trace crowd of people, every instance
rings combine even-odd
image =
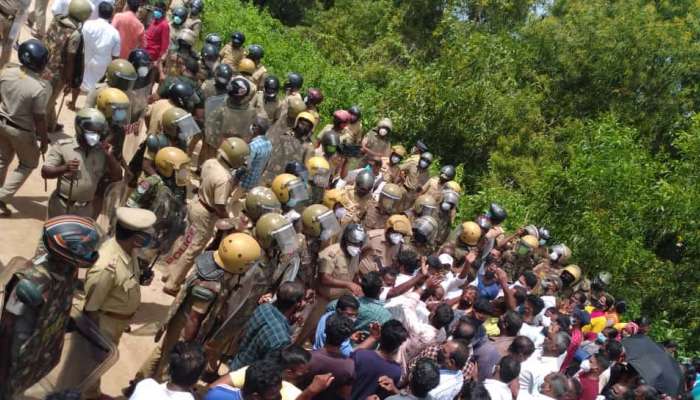
[[[454,165],[438,165],[425,142],[418,141],[408,150],[400,144],[391,119],[382,118],[366,130],[359,105],[334,111],[327,126],[320,126],[323,89],[305,87],[302,73],[290,72],[283,83],[265,68],[263,46],[247,43],[243,32],[205,35],[200,51],[194,50],[202,33],[203,0],[145,4],[140,1],[55,0],[47,32],[38,21],[32,38],[16,46],[20,65],[8,64],[0,73],[0,214],[9,217],[14,196],[44,155],[41,177],[58,181],[48,200],[47,217],[33,260],[12,263],[0,302],[0,399],[13,399],[54,372],[61,361],[66,333],[78,331],[112,357],[93,357],[93,348],[82,350],[91,374],[70,380],[61,374],[49,399],[105,399],[100,389],[101,362],[116,357],[114,352],[141,305],[141,287],[152,284],[155,269],[162,271],[163,292],[174,298],[167,314],[158,317],[154,349],[122,391],[131,399],[311,399],[638,400],[685,399],[700,388],[695,381],[700,362],[678,365],[673,342],[655,344],[647,335],[652,322],[646,317],[629,318],[625,302],[609,292],[614,275],[572,264],[572,250],[544,226],[527,225],[509,233],[502,227],[509,213],[496,202],[468,220],[456,220],[462,191]],[[17,36],[12,33],[29,7],[20,1],[0,1],[3,64],[7,63]],[[68,109],[75,110],[75,129],[49,145],[49,133],[64,130],[57,120],[69,94]],[[7,176],[10,163],[16,154],[19,166]],[[83,108],[76,108],[80,93],[87,94]]]

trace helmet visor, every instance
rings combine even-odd
[[[289,183],[287,187],[289,195],[289,199],[287,203],[288,207],[294,207],[301,204],[305,202],[310,198],[307,187],[301,179],[293,181]]]
[[[298,247],[298,242],[296,239],[296,232],[294,229],[293,225],[290,223],[272,232],[272,236],[282,254],[291,254],[297,251]]]
[[[328,186],[330,178],[330,170],[323,168],[318,168],[315,173],[312,179],[314,186],[322,188],[326,188]]]
[[[189,179],[189,165],[187,164],[183,164],[175,173],[175,182],[177,186],[182,187],[186,186]]]
[[[133,89],[135,83],[138,76],[132,76],[118,72],[114,73],[114,78],[112,82],[110,82],[111,86],[126,92]]]
[[[434,216],[438,214],[438,210],[436,206],[431,204],[424,204],[422,207],[420,216]]]
[[[112,122],[116,124],[122,125],[126,125],[129,121],[129,108],[128,104],[113,104],[112,107]]]
[[[425,242],[430,242],[434,239],[436,232],[435,226],[428,221],[424,219],[419,219],[414,222],[413,229],[417,236],[422,238]]]
[[[317,219],[321,227],[320,239],[325,241],[333,237],[339,233],[341,229],[340,225],[333,211],[330,210],[318,216]]]
[[[179,131],[178,138],[186,143],[195,135],[200,133],[201,130],[191,114],[188,114],[175,121]]]

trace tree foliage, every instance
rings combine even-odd
[[[700,258],[700,120],[698,116],[700,56],[700,4],[690,0],[438,0],[347,0],[294,2],[269,0],[255,5],[232,0],[207,4],[205,30],[229,34],[233,29],[245,31],[249,41],[262,44],[266,48],[265,65],[282,79],[289,70],[303,72],[307,86],[321,87],[327,95],[320,111],[326,119],[334,109],[359,103],[367,126],[386,114],[394,119],[398,140],[411,144],[417,137],[426,141],[443,162],[456,163],[468,195],[462,197],[460,218],[472,218],[495,199],[509,210],[508,228],[514,229],[528,222],[549,226],[557,240],[571,245],[575,261],[589,274],[606,269],[614,274],[613,292],[629,302],[632,318],[646,313],[657,321],[653,333],[659,338],[674,337],[687,352],[700,352],[700,276],[695,261]],[[296,6],[298,11],[284,11],[287,6]]]

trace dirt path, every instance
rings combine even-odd
[[[55,188],[55,180],[48,180],[46,190],[44,181],[40,175],[41,161],[39,167],[33,171],[26,183],[22,186],[10,207],[15,213],[10,219],[0,219],[0,262],[7,263],[13,256],[31,257],[34,253],[46,215],[47,198]],[[132,334],[127,333],[123,336],[119,348],[120,357],[116,365],[111,368],[102,379],[102,389],[105,394],[112,396],[121,396],[121,388],[125,387],[155,346],[152,334],[142,330]],[[136,329],[148,322],[157,321],[165,317],[173,298],[162,293],[162,284],[160,280],[160,273],[156,270],[156,276],[151,287],[142,287],[142,304],[133,321],[132,328]],[[73,122],[75,114],[64,106],[58,119],[64,126],[64,134],[51,134],[50,138],[52,142],[67,135],[74,135]],[[22,29],[21,40],[25,40],[31,36],[28,27]],[[47,29],[51,19],[50,3],[47,18]],[[82,95],[78,102],[78,108],[83,104],[84,98]],[[16,51],[11,59],[17,63]],[[16,167],[16,161],[10,166],[10,171]]]

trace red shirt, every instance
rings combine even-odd
[[[595,400],[599,392],[599,378],[588,373],[580,374],[578,379],[581,385],[582,391],[581,395],[578,400]]]
[[[144,48],[151,58],[152,62],[161,58],[167,51],[169,46],[170,28],[166,18],[163,18],[159,20],[154,19],[145,31],[145,44]]]
[[[132,50],[141,46],[143,40],[144,30],[143,25],[137,17],[132,11],[128,10],[128,11],[117,13],[112,20],[112,25],[119,33],[121,41],[120,54],[120,58],[127,59]]]

